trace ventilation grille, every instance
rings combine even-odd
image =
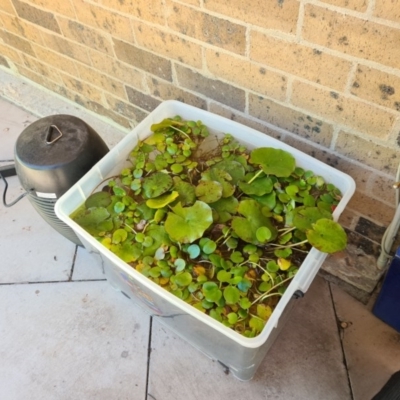
[[[54,209],[55,204],[57,200],[37,197],[36,195],[30,194],[28,197],[30,201],[33,206],[44,219],[48,223],[56,230],[62,235],[77,245],[82,246],[82,244],[79,239],[71,228],[59,219],[56,215]]]

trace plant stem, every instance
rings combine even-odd
[[[253,263],[256,265],[263,271],[267,274],[272,282],[272,285],[276,284],[274,283],[274,279],[273,278],[269,272],[258,264]]]
[[[146,223],[142,231],[142,233],[146,233],[145,232],[151,221],[147,223]]]
[[[296,229],[296,227],[292,227],[290,228],[283,228],[278,230],[278,232],[282,232],[279,236],[279,237],[283,236],[288,233]]]
[[[265,294],[256,299],[251,305],[253,305],[259,301],[261,299],[263,300],[267,298],[272,297],[277,295],[278,296],[282,296],[282,294],[278,292],[274,292],[276,293]]]
[[[115,175],[115,176],[108,177],[103,179],[102,181],[98,183],[96,187],[92,190],[91,194],[93,194],[98,187],[103,183],[110,180],[115,179],[119,177],[119,175]]]
[[[272,291],[280,286],[284,283],[292,279],[294,277],[290,277],[280,282],[274,286],[268,291],[264,294],[259,297],[255,300],[253,301],[251,305],[253,305],[259,301],[263,300],[273,295],[283,295],[280,293],[271,293]]]
[[[231,234],[230,236],[229,234],[222,244],[223,245],[231,238]]]
[[[127,227],[132,230],[135,235],[138,233],[129,225],[124,222],[123,225]]]
[[[264,323],[267,322],[261,318],[260,317],[250,313],[248,314],[254,318],[258,319]]]
[[[289,248],[303,245],[304,244],[308,243],[308,242],[307,238],[306,240],[288,245],[279,245],[271,243],[267,244],[270,246],[281,248]]]
[[[217,239],[214,241],[217,243],[221,240],[225,238],[225,237],[226,236],[222,235]]]
[[[263,174],[263,170],[260,170],[246,183],[251,184],[262,172]]]
[[[175,127],[171,125],[170,128],[174,129],[174,130],[178,131],[188,138],[189,140],[190,138],[191,137],[184,132],[178,128]]]

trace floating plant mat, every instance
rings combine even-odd
[[[178,116],[152,125],[153,134],[136,146],[130,153],[129,166],[121,170],[119,175],[108,179],[101,191],[93,193],[70,217],[106,247],[142,274],[187,303],[247,337],[253,337],[259,334],[291,280],[295,275],[312,246],[323,252],[333,253],[346,248],[347,236],[342,227],[332,219],[332,213],[341,198],[341,193],[336,187],[310,171],[297,167],[294,157],[288,152],[280,149],[263,147],[250,150],[227,134],[213,136],[201,121],[184,121]]]

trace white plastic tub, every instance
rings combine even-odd
[[[250,380],[283,326],[297,295],[306,292],[327,255],[313,248],[308,254],[301,267],[278,304],[261,334],[254,338],[247,338],[224,326],[220,323],[179,299],[142,275],[120,259],[91,236],[68,216],[81,205],[102,180],[119,173],[126,163],[127,156],[138,142],[151,134],[150,126],[168,117],[179,115],[185,119],[200,120],[212,130],[228,133],[252,147],[274,147],[288,150],[296,158],[298,166],[313,171],[335,185],[341,190],[343,197],[334,212],[335,220],[339,217],[355,190],[354,180],[349,176],[273,138],[235,122],[197,108],[175,101],[167,101],[162,103],[65,194],[56,203],[55,209],[56,215],[73,229],[87,250],[95,256],[107,279],[113,286],[160,320],[165,325],[209,357],[222,363],[236,377],[241,380]]]

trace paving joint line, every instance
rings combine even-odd
[[[68,281],[72,281],[72,278],[74,270],[76,260],[77,256],[78,247],[76,244],[74,254],[71,267],[70,275],[68,279]]]
[[[334,313],[336,322],[337,329],[341,347],[342,357],[344,367],[345,367],[348,384],[348,385],[350,392],[350,400],[355,400],[348,367],[346,356],[346,354],[343,341],[344,336],[344,332],[340,328],[340,320],[338,317],[336,308],[331,287],[331,283],[329,281],[328,284],[331,300]]]
[[[147,352],[147,362],[146,377],[145,394],[145,398],[146,400],[150,398],[154,400],[155,400],[154,396],[148,393],[149,381],[150,370],[151,350],[152,338],[152,334],[153,316],[150,316],[149,327],[149,334]]]
[[[106,279],[86,279],[70,280],[66,279],[68,280],[47,281],[35,281],[29,282],[31,281],[21,282],[16,282],[0,283],[0,286],[22,285],[40,284],[59,283],[74,283],[79,282],[77,283],[84,282],[102,282],[108,280]]]

